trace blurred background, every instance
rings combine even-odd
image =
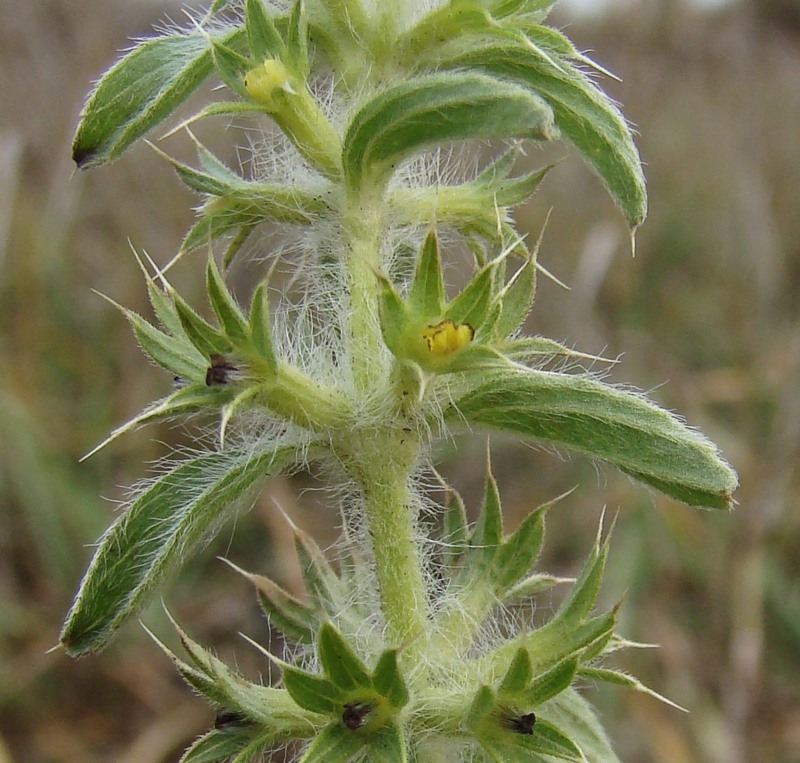
[[[572,575],[589,549],[603,508],[617,519],[603,602],[609,606],[624,595],[620,628],[627,637],[662,647],[619,655],[615,662],[688,709],[689,715],[627,690],[587,687],[623,759],[629,763],[792,763],[800,762],[800,486],[796,467],[800,445],[800,86],[800,0],[760,0],[729,2],[571,0],[551,19],[624,82],[603,81],[639,131],[652,206],[632,259],[624,223],[594,176],[563,146],[554,155],[567,157],[520,214],[521,227],[537,235],[549,208],[553,210],[539,260],[571,288],[568,292],[542,278],[528,329],[584,351],[622,357],[609,376],[644,389],[715,439],[741,476],[737,510],[729,514],[690,510],[581,459],[566,459],[507,440],[493,443],[494,463],[511,527],[529,509],[577,484],[577,490],[551,513],[543,569]],[[183,686],[169,662],[137,624],[129,626],[104,654],[77,662],[49,651],[96,539],[114,517],[115,503],[152,462],[188,435],[181,428],[150,428],[127,436],[84,464],[77,459],[116,425],[167,390],[170,380],[143,360],[123,318],[92,290],[148,315],[145,289],[127,240],[162,264],[173,255],[198,203],[148,147],[139,145],[111,167],[76,174],[69,158],[70,139],[89,83],[135,38],[166,17],[182,20],[180,5],[163,0],[4,0],[0,38],[0,488],[0,763],[98,762],[159,763],[177,760],[184,746],[213,722],[213,712]],[[163,598],[188,632],[254,679],[268,667],[236,634],[242,631],[265,643],[271,636],[247,583],[214,559],[223,553],[240,565],[296,587],[297,575],[277,503],[325,547],[336,535],[337,516],[310,475],[273,483],[258,504],[185,569]],[[483,442],[477,437],[448,454],[442,470],[477,510]],[[199,302],[201,269],[194,260],[175,272],[184,295]],[[167,644],[175,643],[159,603],[142,618]],[[214,125],[200,136],[211,145],[231,139]],[[536,600],[541,614],[557,605],[556,593]],[[189,159],[187,142],[176,139],[168,148]],[[527,160],[539,165],[545,158],[534,150]]]

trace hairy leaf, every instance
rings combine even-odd
[[[555,125],[578,150],[603,181],[633,230],[644,220],[647,210],[647,199],[640,159],[630,129],[614,104],[590,79],[566,60],[555,60],[534,46],[510,42],[499,42],[474,46],[452,56],[436,56],[436,65],[454,69],[476,68],[523,83],[546,100],[555,113]]]
[[[488,374],[480,384],[461,397],[452,408],[452,413],[468,422],[516,433],[566,447],[608,462],[634,477],[688,504],[716,508],[730,508],[731,494],[737,485],[736,473],[722,459],[712,443],[642,396],[585,377],[541,371],[525,371]]]
[[[61,635],[61,644],[74,656],[101,650],[122,624],[142,606],[153,591],[186,557],[199,549],[263,479],[286,464],[294,454],[294,448],[287,446],[255,454],[251,451],[208,453],[181,463],[147,487],[105,534],[84,578]]]
[[[212,60],[208,32],[198,30],[184,34],[163,36],[141,42],[103,75],[84,107],[72,147],[72,157],[80,168],[100,165],[115,159],[135,141],[164,120],[192,93],[211,72]],[[235,44],[243,32],[236,30],[222,38],[229,44]]]
[[[472,138],[498,138],[527,137],[547,140],[555,136],[551,109],[544,101],[528,89],[479,73],[454,73],[422,76],[384,90],[365,104],[352,120],[344,140],[344,169],[352,185],[359,186],[364,180],[383,183],[401,162],[431,145]]]

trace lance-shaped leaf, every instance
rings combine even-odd
[[[286,36],[286,51],[284,59],[287,66],[302,79],[306,79],[309,72],[308,37],[308,24],[304,8],[303,0],[295,0],[289,15]]]
[[[130,323],[135,336],[141,348],[154,362],[182,379],[199,382],[204,378],[207,360],[187,339],[181,327],[172,326],[178,331],[177,335],[169,335],[158,329],[134,312],[111,302],[122,311]]]
[[[201,213],[209,216],[227,214],[231,216],[248,214],[259,221],[268,220],[301,224],[306,224],[317,215],[330,211],[322,193],[314,193],[284,184],[263,182],[246,179],[228,167],[202,145],[198,144],[197,149],[202,169],[197,169],[181,162],[156,149],[158,153],[170,163],[184,184],[194,191],[215,197],[205,204]]]
[[[320,624],[320,612],[300,601],[271,580],[263,576],[247,572],[238,567],[226,559],[223,559],[230,567],[245,577],[254,585],[259,601],[264,612],[273,624],[279,628],[284,636],[306,644],[312,643]]]
[[[212,59],[216,72],[220,78],[233,92],[245,99],[248,94],[245,84],[245,75],[254,65],[250,58],[241,54],[221,41],[212,39],[211,44]]]
[[[272,340],[269,317],[268,282],[261,282],[256,289],[252,298],[249,317],[249,330],[254,348],[266,363],[267,367],[275,374],[277,370],[277,361]]]
[[[491,574],[497,596],[502,597],[529,572],[540,552],[544,538],[544,516],[550,504],[538,508],[530,513],[510,536],[499,545],[491,566]]]
[[[345,607],[346,596],[343,590],[341,581],[322,551],[312,537],[297,527],[293,526],[295,545],[301,572],[308,596],[310,604],[320,611],[327,612],[332,616],[339,615]]]
[[[210,302],[221,328],[234,345],[241,346],[250,342],[250,332],[247,320],[224,282],[213,258],[209,258],[206,282]]]
[[[730,508],[731,495],[737,484],[736,474],[720,456],[714,444],[644,397],[585,377],[534,370],[488,374],[482,382],[458,399],[451,412],[468,423],[516,433],[566,447],[608,462],[630,475],[688,504],[714,508]]]
[[[186,301],[173,291],[172,297],[184,334],[198,351],[204,356],[209,358],[213,355],[227,353],[233,348],[229,339],[203,319]]]
[[[213,702],[233,714],[233,718],[227,721],[231,728],[245,729],[257,724],[260,733],[283,737],[290,734],[302,737],[309,735],[308,727],[316,718],[298,706],[284,689],[260,685],[249,682],[239,673],[231,669],[211,652],[192,640],[173,622],[182,645],[191,663],[185,662],[172,653],[164,644],[151,633],[151,637],[172,661],[184,679],[194,688]]]
[[[400,709],[409,702],[409,692],[398,665],[396,648],[383,651],[376,664],[372,677],[373,688],[386,698],[393,709]]]
[[[448,304],[444,317],[451,320],[457,324],[468,324],[479,332],[487,316],[489,310],[498,260],[489,263],[479,270],[459,294]]]
[[[528,650],[524,647],[520,647],[517,651],[509,667],[498,688],[499,693],[505,695],[516,694],[528,687],[532,678],[532,664]]]
[[[444,308],[445,300],[445,293],[441,265],[438,240],[435,230],[431,229],[427,235],[421,250],[408,298],[408,305],[411,313],[426,318],[434,318],[440,316]]]
[[[231,733],[226,731],[212,730],[195,741],[184,753],[178,763],[221,763],[229,760],[238,753],[247,748],[252,741],[252,732],[241,732]]]
[[[529,687],[517,696],[524,701],[526,705],[534,708],[559,694],[570,686],[575,676],[578,666],[578,659],[572,658],[563,661],[549,670],[534,677]]]
[[[465,505],[460,495],[455,490],[450,490],[446,505],[443,533],[443,564],[453,574],[456,570],[457,564],[467,547],[468,541],[468,522]]]
[[[267,13],[264,0],[247,0],[245,6],[245,25],[249,47],[253,60],[259,61],[269,58],[281,58],[285,52],[285,45],[272,19]]]
[[[548,140],[555,137],[551,109],[544,101],[528,89],[481,74],[456,72],[419,77],[384,90],[365,104],[352,120],[345,137],[343,151],[343,164],[350,184],[358,186],[365,181],[384,183],[400,162],[429,147],[452,141],[476,138],[501,138],[524,137]]]
[[[230,399],[234,393],[222,385],[208,386],[194,384],[177,390],[165,398],[157,401],[148,406],[141,412],[128,421],[113,430],[108,437],[82,457],[81,461],[86,460],[123,434],[146,424],[191,414],[206,410],[216,411]]]
[[[583,566],[581,573],[557,612],[554,619],[561,622],[576,623],[580,622],[590,613],[596,602],[602,580],[610,544],[610,534],[605,542],[601,542],[602,522],[601,523],[595,543]]]
[[[329,715],[336,714],[345,698],[345,694],[329,679],[289,665],[282,665],[283,681],[287,691],[299,706],[312,712]]]
[[[327,726],[318,734],[299,760],[299,763],[349,763],[363,749],[369,738],[353,732],[337,722]]]
[[[72,147],[72,157],[80,168],[99,165],[114,160],[136,140],[165,119],[194,91],[211,72],[212,65],[210,37],[205,30],[197,30],[185,34],[169,35],[147,40],[139,44],[103,75],[84,107]],[[236,46],[243,35],[242,30],[236,30],[224,36],[222,41]]]
[[[604,759],[585,757],[583,749],[559,727],[544,719],[537,719],[533,734],[514,734],[514,746],[541,755],[549,756],[558,760],[573,761],[577,763],[584,763],[588,760],[596,760],[605,763]]]
[[[620,671],[604,668],[582,667],[579,672],[582,677],[592,679],[630,688],[649,695],[668,705],[684,712],[689,711],[653,690],[634,677]]]
[[[477,522],[470,537],[470,545],[469,564],[479,569],[485,569],[490,566],[502,541],[503,528],[501,503],[498,486],[492,473],[487,454],[487,477],[484,492],[482,508]]]
[[[603,181],[633,230],[644,220],[647,210],[647,199],[640,159],[629,128],[619,111],[604,93],[566,59],[556,60],[535,46],[521,43],[499,42],[476,46],[463,53],[435,55],[436,65],[456,69],[477,68],[524,83],[547,101],[554,111],[556,126],[577,149]]]
[[[609,741],[604,732],[602,726],[588,702],[575,689],[569,688],[547,703],[546,712],[547,720],[556,725],[566,735],[578,745],[587,761],[602,761],[602,763],[621,763],[614,752]]]
[[[363,662],[337,628],[331,622],[325,621],[322,626],[318,635],[317,649],[320,662],[327,676],[336,686],[345,691],[361,688],[370,688],[372,684],[370,674]]]
[[[492,335],[502,339],[518,329],[524,321],[531,309],[534,299],[536,287],[536,267],[534,254],[516,271],[509,282],[502,290],[497,298],[500,306],[499,314],[492,328]]]
[[[375,763],[407,763],[408,756],[404,734],[402,729],[396,721],[392,720],[381,728],[370,741],[369,748],[369,760]]]
[[[204,454],[180,464],[148,486],[104,535],[84,578],[61,635],[61,643],[73,656],[99,651],[126,620],[144,604],[151,593],[185,558],[203,546],[234,511],[266,477],[286,465],[296,452],[292,446],[286,446],[255,453],[249,450]]]

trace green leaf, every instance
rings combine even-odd
[[[295,547],[300,565],[301,574],[311,603],[320,611],[326,612],[332,615],[339,615],[343,605],[341,590],[341,582],[339,578],[322,551],[312,537],[295,526],[293,530],[295,542]]]
[[[302,643],[308,644],[312,643],[319,625],[319,614],[315,609],[304,604],[268,578],[258,575],[248,573],[247,576],[255,586],[260,604],[265,613],[272,623],[280,629],[284,636]]]
[[[222,763],[246,748],[252,740],[252,732],[243,732],[231,733],[226,731],[212,730],[195,741],[184,753],[178,763]]]
[[[543,20],[548,14],[550,10],[555,4],[556,0],[489,0],[489,8],[493,17],[497,19],[505,17],[509,15],[518,13],[533,16],[539,21]],[[514,18],[514,23],[518,20]]]
[[[574,582],[574,579],[554,576],[553,575],[536,573],[531,575],[509,589],[501,598],[502,602],[507,603],[530,597],[539,592],[553,587],[558,584]]]
[[[496,697],[492,688],[486,685],[482,685],[477,691],[468,711],[464,723],[465,727],[474,733],[479,729],[484,719],[494,710],[496,703]]]
[[[372,739],[369,745],[369,761],[376,763],[407,763],[408,757],[403,731],[397,722],[393,720],[383,726]]]
[[[232,349],[231,342],[190,307],[177,293],[173,292],[172,297],[181,325],[186,336],[195,348],[205,357],[209,358],[215,354],[223,354],[228,352]]]
[[[563,661],[544,673],[536,676],[528,690],[520,696],[526,705],[534,708],[566,690],[571,684],[578,668],[578,661],[574,657]]]
[[[544,538],[544,515],[550,503],[530,513],[512,534],[505,540],[497,551],[492,566],[492,577],[495,587],[496,594],[501,597],[525,576],[529,571],[538,557]]]
[[[254,739],[235,756],[229,759],[228,763],[251,763],[263,758],[268,747],[273,746],[275,742],[274,735],[268,735],[264,737]]]
[[[398,665],[396,648],[384,651],[380,656],[374,670],[372,678],[373,688],[388,700],[393,708],[399,709],[405,706],[409,700],[409,692]]]
[[[546,704],[546,712],[547,720],[554,725],[566,736],[579,746],[586,760],[601,763],[620,763],[591,706],[579,693],[570,687]]]
[[[207,453],[179,464],[147,487],[133,501],[125,512],[104,535],[84,578],[61,635],[61,643],[69,653],[77,656],[98,651],[104,647],[122,624],[144,604],[154,589],[187,557],[202,547],[262,480],[288,463],[295,453],[294,447],[286,446],[254,454],[251,450]]]
[[[537,760],[531,756],[527,750],[523,750],[512,744],[505,741],[487,737],[482,737],[478,740],[487,758],[480,758],[481,763],[484,763],[487,759],[493,763],[540,763],[541,759]]]
[[[384,183],[402,161],[431,146],[464,139],[528,137],[547,140],[555,136],[551,110],[538,96],[519,86],[480,74],[452,72],[419,77],[384,90],[365,104],[355,116],[346,132],[343,150],[343,164],[350,183],[358,188],[364,181]]]
[[[567,659],[577,656],[583,657],[587,651],[596,645],[604,645],[612,635],[617,616],[615,609],[608,613],[590,618],[577,625],[569,625],[553,620],[534,631],[526,637],[525,642],[537,670],[547,669]]]
[[[401,351],[402,343],[406,334],[406,330],[410,317],[408,306],[399,295],[389,279],[381,273],[377,273],[379,291],[378,296],[381,330],[384,341],[389,350],[396,354]]]
[[[265,220],[251,207],[243,207],[235,202],[221,209],[201,207],[201,217],[189,230],[182,241],[179,253],[170,264],[170,267],[185,253],[204,246],[209,247],[216,240],[228,234],[236,232],[233,237],[234,241],[251,232],[254,227]],[[226,252],[225,259],[227,266],[236,252],[231,255]]]
[[[493,28],[492,18],[482,4],[474,0],[443,3],[429,12],[395,42],[394,53],[398,60],[415,61],[421,52],[441,44],[441,41],[456,38],[466,32],[483,33],[489,34]]]
[[[596,602],[605,567],[609,548],[608,541],[601,545],[598,531],[598,538],[583,567],[580,575],[554,617],[561,622],[570,623],[577,623],[581,621],[590,613]]]
[[[255,225],[242,225],[239,229],[231,238],[226,247],[222,259],[223,269],[227,269],[234,258],[239,252],[255,228]]]
[[[308,40],[308,26],[302,0],[295,0],[289,16],[286,39],[286,46],[285,63],[293,72],[303,79],[306,79],[309,71]]]
[[[529,651],[524,647],[520,647],[517,651],[509,667],[498,688],[499,694],[516,694],[528,687],[532,677],[532,666]]]
[[[245,74],[253,67],[253,62],[247,57],[243,56],[223,42],[212,39],[212,60],[217,73],[226,86],[238,95],[244,98],[250,98],[244,83]]]
[[[282,668],[284,686],[292,698],[299,706],[312,712],[329,715],[335,715],[340,709],[345,694],[327,678],[284,664]]]
[[[192,93],[211,72],[212,65],[208,33],[202,29],[184,34],[159,37],[141,42],[103,75],[84,107],[72,147],[72,157],[80,168],[100,165],[115,159],[135,141],[164,120]],[[229,44],[236,44],[241,34],[237,29],[222,38]]]
[[[533,305],[536,287],[536,266],[532,256],[516,271],[509,282],[500,293],[499,298],[501,306],[500,314],[492,329],[492,334],[499,338],[505,338],[518,329],[525,320]]]
[[[448,304],[444,317],[452,320],[457,324],[470,324],[479,334],[481,326],[485,320],[490,306],[497,263],[493,261],[481,268],[458,295]]]
[[[194,384],[177,390],[167,397],[148,406],[141,412],[122,425],[114,429],[108,437],[81,458],[81,461],[86,460],[123,434],[146,424],[180,416],[199,412],[205,409],[216,411],[229,400],[233,393],[229,390],[219,385],[212,387]]]
[[[442,313],[445,303],[445,294],[437,234],[435,230],[431,228],[426,237],[419,258],[415,274],[408,297],[408,305],[412,314],[421,318],[428,319],[438,318]]]
[[[319,630],[317,647],[320,663],[333,684],[344,691],[349,691],[359,688],[371,688],[372,682],[368,669],[340,632],[330,621],[325,621]]]
[[[501,503],[497,484],[490,467],[487,463],[487,474],[483,502],[479,518],[470,537],[470,546],[476,550],[477,555],[487,563],[494,557],[502,541],[503,528]]]
[[[565,60],[554,61],[552,57],[533,47],[521,43],[499,42],[470,47],[467,51],[450,56],[435,56],[437,66],[447,68],[478,68],[525,84],[544,98],[554,111],[556,126],[578,150],[603,181],[633,230],[643,221],[647,212],[647,199],[640,159],[630,129],[614,104],[588,77]]]
[[[578,763],[584,763],[588,760],[606,763],[606,759],[586,757],[580,747],[566,734],[560,728],[546,720],[537,718],[533,734],[529,735],[520,734],[516,735],[514,741],[516,745],[532,752],[553,757],[559,760],[574,761]]]
[[[273,373],[277,373],[277,360],[275,355],[270,327],[270,319],[268,297],[268,282],[261,282],[257,287],[252,298],[249,317],[249,329],[255,349],[266,362],[267,366]]]
[[[125,308],[121,308],[130,323],[137,341],[144,352],[158,365],[183,379],[199,382],[203,379],[208,362],[182,334],[177,336],[170,336],[156,328],[132,311]]]
[[[634,689],[635,690],[649,695],[668,705],[684,712],[689,712],[684,708],[651,689],[636,678],[620,671],[605,668],[585,667],[581,667],[578,672],[582,677],[593,680],[602,681],[616,685]]]
[[[173,337],[179,337],[183,336],[183,330],[170,294],[172,289],[161,276],[162,282],[160,286],[145,270],[147,285],[148,297],[155,314],[166,333]]]
[[[555,164],[550,164],[540,169],[524,175],[508,179],[491,186],[495,202],[499,206],[515,206],[526,200],[535,193],[542,181]]]
[[[367,737],[349,730],[337,722],[326,726],[315,738],[299,760],[299,763],[349,763],[362,749],[368,741]]]
[[[209,258],[206,275],[207,279],[207,289],[210,302],[219,323],[225,334],[234,346],[243,346],[249,343],[250,333],[248,323],[224,282],[213,258]]]
[[[527,369],[527,371],[489,373],[480,384],[461,397],[451,409],[451,414],[471,425],[482,425],[535,438],[571,449],[608,462],[632,476],[688,504],[717,508],[730,508],[731,494],[738,484],[736,474],[722,459],[712,443],[642,396],[585,377]]]
[[[468,538],[468,522],[465,505],[460,495],[451,489],[447,502],[444,521],[443,554],[443,563],[452,570],[466,549]]]
[[[264,0],[247,0],[245,7],[245,24],[250,52],[254,61],[261,61],[271,58],[282,58],[285,52],[285,45],[271,18],[267,13]]]

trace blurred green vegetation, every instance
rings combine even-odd
[[[575,157],[561,164],[520,217],[534,237],[553,206],[540,260],[572,290],[542,280],[529,328],[589,352],[624,358],[607,372],[612,379],[645,388],[716,440],[740,472],[739,506],[733,514],[702,513],[677,505],[601,468],[506,441],[494,443],[494,462],[506,507],[514,517],[576,484],[580,487],[551,514],[546,569],[571,574],[590,545],[602,508],[618,518],[605,590],[609,603],[624,595],[623,632],[632,639],[662,645],[618,659],[650,685],[692,711],[687,715],[625,690],[592,690],[623,759],[632,763],[797,763],[800,749],[800,519],[797,463],[800,455],[800,231],[796,189],[800,184],[800,23],[793,2],[734,4],[704,14],[680,2],[652,1],[587,19],[560,18],[577,43],[625,81],[604,82],[639,129],[652,209],[632,259],[624,225],[596,181]],[[0,33],[0,211],[0,447],[0,763],[174,761],[185,742],[213,722],[212,712],[183,686],[164,657],[137,628],[129,628],[105,654],[75,664],[59,652],[48,653],[95,539],[114,517],[114,504],[153,460],[187,439],[184,429],[150,429],[127,436],[83,465],[76,460],[112,427],[166,390],[170,380],[143,361],[124,321],[92,289],[147,314],[145,290],[126,239],[163,264],[174,253],[196,202],[146,146],[138,146],[111,168],[73,175],[68,151],[72,132],[88,84],[130,39],[179,6],[151,1],[93,3],[11,0]],[[296,577],[277,503],[324,545],[335,537],[336,514],[309,476],[275,484],[251,513],[186,570],[164,599],[191,633],[254,676],[267,667],[235,636],[241,630],[263,641],[272,637],[247,586],[212,558],[224,552],[242,566],[292,582]],[[483,442],[464,441],[442,468],[476,509]],[[201,269],[186,261],[175,274],[183,291],[198,294]],[[171,634],[157,605],[143,617],[168,642]],[[564,148],[530,153],[531,164],[570,153]],[[544,611],[555,604],[545,597],[535,604]],[[188,150],[174,139],[169,150]]]

